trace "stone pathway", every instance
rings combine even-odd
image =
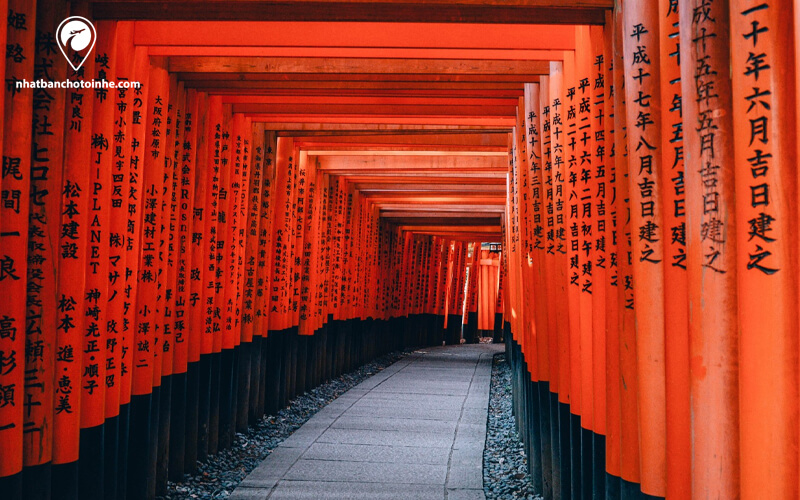
[[[482,462],[485,439],[492,363],[492,356],[503,349],[503,345],[479,344],[428,348],[417,351],[354,387],[321,410],[288,438],[241,482],[230,498],[235,500],[324,499],[411,499],[484,500]]]

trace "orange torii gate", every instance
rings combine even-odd
[[[480,335],[504,334],[514,375],[515,414],[535,487],[545,498],[796,498],[800,490],[798,444],[798,249],[797,100],[797,2],[677,0],[644,1],[436,3],[381,2],[381,10],[332,0],[330,20],[299,2],[216,2],[217,20],[186,2],[75,2],[2,0],[6,12],[2,145],[0,190],[0,493],[5,498],[153,498],[232,442],[235,433],[286,406],[295,396],[382,353],[401,348],[475,342]],[[57,27],[70,14],[92,20],[97,39],[77,71],[58,52]],[[138,81],[141,88],[20,88],[17,80]],[[488,242],[502,242],[501,253],[481,249]]]

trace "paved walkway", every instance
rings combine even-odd
[[[492,356],[503,349],[503,345],[462,345],[428,348],[415,352],[361,383],[322,409],[288,438],[266,459],[242,481],[231,497],[236,500],[291,499],[412,499],[483,500],[482,460],[486,431]]]

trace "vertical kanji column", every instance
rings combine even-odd
[[[91,185],[90,180],[91,145],[93,113],[93,93],[90,89],[72,88],[66,91],[63,172],[58,262],[57,297],[56,355],[55,362],[56,384],[53,427],[54,435],[60,437],[53,442],[53,490],[59,492],[61,498],[78,498],[79,469],[78,465],[81,421],[81,402],[83,363],[82,355],[86,318],[83,308],[90,232],[89,222]],[[77,71],[67,70],[68,80],[75,82],[88,80],[94,64],[92,57]]]
[[[211,449],[211,412],[213,385],[218,385],[218,362],[214,347],[215,341],[220,332],[218,302],[216,294],[217,266],[217,226],[221,172],[222,112],[221,96],[210,96],[207,101],[207,118],[204,136],[206,140],[207,149],[205,167],[206,183],[206,195],[204,203],[200,206],[196,206],[196,210],[202,207],[203,232],[200,236],[204,241],[205,252],[202,265],[203,269],[201,277],[202,295],[198,291],[199,301],[202,305],[203,326],[201,340],[199,385],[200,389],[198,400],[199,411],[198,416],[198,460],[205,460],[209,453],[214,453]]]
[[[118,46],[118,60],[117,71],[122,79],[126,67],[130,65],[129,79],[137,81],[141,86],[126,91],[118,96],[117,107],[118,119],[123,119],[130,110],[129,120],[124,132],[130,143],[127,155],[128,190],[123,195],[123,205],[125,209],[125,281],[123,311],[122,344],[120,351],[120,429],[120,453],[118,491],[121,498],[127,496],[130,452],[136,444],[132,440],[137,423],[132,420],[134,406],[133,390],[138,330],[137,300],[139,279],[140,253],[142,249],[144,201],[144,161],[147,126],[145,122],[147,98],[147,87],[149,83],[149,69],[147,65],[147,48],[127,46],[121,31]]]
[[[262,381],[262,343],[264,339],[260,328],[255,328],[256,318],[261,316],[261,312],[257,307],[257,295],[259,291],[263,294],[263,282],[257,286],[259,270],[259,230],[261,219],[260,214],[265,177],[264,164],[265,154],[264,147],[265,139],[264,124],[252,124],[251,171],[246,195],[248,199],[247,221],[244,227],[245,243],[242,314],[242,343],[251,342],[251,387],[247,414],[249,423],[254,424],[261,415],[259,408],[260,385]]]
[[[621,216],[619,209],[620,183],[627,183],[627,179],[620,178],[617,166],[619,160],[627,161],[622,155],[625,148],[618,150],[616,145],[623,143],[622,132],[617,126],[624,123],[624,113],[618,118],[616,105],[624,90],[616,85],[622,81],[623,66],[621,61],[622,53],[614,53],[617,40],[618,25],[615,21],[616,11],[607,12],[604,42],[604,60],[607,70],[605,80],[605,100],[606,104],[605,137],[606,166],[607,170],[606,208],[607,212],[606,220],[607,228],[606,248],[607,265],[605,285],[606,361],[606,431],[605,480],[606,498],[617,500],[620,496],[621,458],[620,350],[619,333],[619,320],[621,312],[618,293],[620,282],[619,249]]]
[[[553,249],[555,265],[554,280],[554,292],[565,298],[569,292],[567,241],[566,180],[568,176],[568,167],[566,143],[567,135],[567,119],[568,111],[565,102],[566,86],[563,61],[554,61],[550,63],[549,84],[551,131],[551,150],[554,217],[554,240]],[[557,300],[555,308],[559,368],[558,373],[559,431],[562,497],[569,498],[571,494],[570,426],[571,386],[570,331],[571,318],[568,300]]]
[[[83,333],[83,368],[81,376],[81,390],[80,483],[79,490],[81,498],[101,498],[104,494],[104,438],[106,375],[108,292],[111,182],[114,100],[106,88],[95,88],[90,95],[93,101],[92,135],[90,139],[91,153],[89,164],[89,196],[88,223],[89,235],[83,307],[86,320]],[[95,80],[107,80],[115,75],[114,60],[116,45],[116,24],[111,22],[98,23],[98,38],[94,55],[94,68],[90,73]]]
[[[670,498],[686,498],[690,497],[691,473],[691,451],[689,395],[689,341],[686,258],[686,228],[685,169],[684,164],[680,49],[679,4],[673,0],[660,0],[658,5],[659,19],[659,60],[661,75],[661,87],[660,96],[662,124],[661,133],[661,187],[663,195],[662,221],[664,244],[664,314],[666,393],[666,465],[667,475],[666,496]]]
[[[186,424],[186,435],[184,464],[185,472],[192,473],[196,470],[196,463],[198,458],[200,413],[200,393],[207,390],[207,386],[201,388],[200,382],[201,368],[201,356],[205,334],[205,304],[203,300],[206,255],[210,251],[207,244],[208,235],[205,231],[205,220],[208,215],[206,208],[207,199],[211,199],[211,190],[209,186],[209,172],[214,170],[209,164],[208,146],[212,133],[208,125],[207,94],[190,90],[188,97],[189,107],[192,111],[192,124],[188,137],[194,150],[195,169],[193,183],[193,196],[189,202],[191,209],[189,219],[184,221],[191,229],[187,246],[191,257],[187,263],[185,319],[188,337],[187,368]],[[191,149],[187,153],[193,155]]]
[[[192,89],[186,92],[182,126],[176,125],[176,129],[182,131],[175,141],[175,151],[179,180],[176,198],[179,212],[176,225],[176,278],[173,326],[174,336],[172,407],[170,430],[169,461],[169,476],[171,480],[180,480],[184,474],[187,440],[193,437],[187,435],[187,409],[189,398],[189,377],[188,373],[189,351],[193,340],[198,341],[200,336],[193,336],[190,329],[191,317],[187,313],[190,307],[191,291],[191,265],[194,247],[191,241],[193,229],[193,206],[196,182],[201,178],[205,181],[205,172],[199,171],[196,165],[199,105],[198,93]]]
[[[34,93],[33,89],[18,89],[14,83],[19,80],[32,80],[34,72],[36,3],[12,0],[8,4],[6,75],[2,174],[0,178],[0,296],[5,297],[0,303],[0,428],[0,439],[4,444],[0,449],[0,485],[10,498],[22,497],[23,436],[26,407],[25,374],[26,319],[27,245],[31,180],[32,105]]]
[[[128,497],[147,497],[149,489],[154,496],[155,482],[155,446],[157,442],[158,410],[158,392],[154,390],[155,365],[156,361],[158,314],[157,306],[159,265],[158,256],[160,240],[159,236],[163,193],[163,148],[162,139],[166,118],[169,83],[164,61],[156,59],[149,61],[146,52],[142,54],[137,51],[134,65],[136,76],[147,74],[146,95],[142,117],[146,128],[142,148],[142,214],[141,241],[136,298],[136,331],[134,339],[133,368],[133,378],[129,462]]]
[[[737,0],[731,2],[730,13],[735,172],[738,300],[739,314],[739,389],[741,465],[741,498],[792,498],[798,496],[798,425],[798,341],[797,222],[798,218],[795,84],[792,48],[786,41],[792,36],[791,20],[787,14],[792,8],[792,1],[767,2]]]
[[[592,217],[593,237],[588,240],[591,245],[592,299],[592,419],[592,492],[595,497],[605,496],[605,452],[607,388],[606,379],[606,330],[606,284],[608,267],[607,248],[610,243],[610,230],[608,222],[609,176],[606,145],[607,125],[613,118],[609,116],[610,107],[606,84],[609,78],[607,61],[610,57],[610,47],[605,44],[611,31],[597,25],[589,28],[591,51],[591,67],[589,77],[590,113],[592,145],[588,153],[591,158],[592,179],[589,184],[594,199]]]
[[[615,164],[617,180],[618,256],[618,277],[619,331],[620,401],[621,410],[620,430],[620,496],[622,500],[638,498],[641,474],[638,411],[637,345],[636,341],[632,238],[632,212],[630,206],[630,185],[628,137],[631,127],[627,122],[625,67],[623,41],[627,32],[623,20],[623,11],[618,8],[615,12],[614,64],[615,106]]]
[[[623,37],[628,133],[630,205],[632,232],[632,268],[636,283],[634,290],[639,384],[639,422],[641,441],[641,483],[643,493],[664,497],[666,490],[666,435],[663,280],[664,232],[662,217],[663,207],[661,185],[661,119],[659,49],[659,24],[657,3],[631,3],[625,5]]]
[[[684,145],[686,200],[686,259],[689,307],[690,375],[692,438],[692,497],[735,498],[739,493],[738,336],[735,202],[731,81],[727,76],[730,69],[730,42],[729,3],[724,0],[685,0],[679,2],[680,20],[681,75]]]
[[[560,368],[558,348],[559,336],[556,322],[558,301],[554,301],[556,268],[556,209],[554,200],[556,167],[554,163],[556,140],[562,134],[560,113],[557,124],[550,94],[550,75],[542,75],[539,81],[539,102],[531,103],[538,117],[538,135],[531,131],[537,122],[533,120],[529,126],[529,142],[536,152],[536,146],[533,142],[537,135],[540,137],[540,147],[541,155],[537,177],[541,179],[539,200],[542,231],[541,242],[535,240],[534,249],[541,245],[539,260],[539,275],[541,291],[545,298],[543,302],[545,323],[537,323],[537,327],[545,330],[546,346],[542,347],[546,354],[540,352],[540,356],[546,356],[549,376],[546,395],[548,402],[541,402],[549,411],[549,416],[543,415],[543,419],[549,419],[549,425],[551,453],[550,466],[551,471],[550,486],[553,498],[559,499],[563,496],[561,470],[562,464],[559,428],[559,372]],[[534,197],[534,217],[536,217],[536,197]],[[536,159],[532,155],[531,162],[532,170]],[[545,494],[548,486],[545,482]],[[543,437],[543,443],[548,438]]]
[[[24,482],[24,498],[49,499],[51,494],[51,466],[53,442],[53,418],[55,395],[55,379],[54,364],[57,341],[56,322],[57,310],[56,294],[58,266],[58,245],[61,232],[61,199],[64,129],[65,89],[34,90],[33,102],[30,186],[30,214],[28,232],[28,264],[26,306],[25,392],[23,424]],[[36,14],[36,38],[34,78],[50,81],[63,81],[66,76],[67,61],[61,57],[55,44],[54,33],[67,9],[52,2],[38,2]],[[9,363],[22,361],[20,353],[12,359],[0,359],[0,376],[10,367]],[[11,60],[18,58],[24,51],[19,44],[12,49]]]
[[[111,167],[109,234],[108,304],[106,318],[107,338],[106,342],[105,455],[105,498],[113,498],[126,487],[128,425],[130,388],[130,365],[133,329],[126,317],[126,310],[132,309],[128,271],[128,248],[134,246],[134,239],[129,240],[130,192],[136,189],[136,170],[132,169],[130,158],[132,150],[131,143],[132,100],[135,90],[128,88],[109,88],[105,97],[112,101],[114,109],[113,135],[109,139],[109,152],[112,156]],[[115,54],[109,54],[116,71],[108,75],[110,68],[104,69],[109,80],[115,79],[120,82],[130,82],[134,80],[133,22],[118,22],[117,27],[117,40]]]

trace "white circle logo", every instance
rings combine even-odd
[[[92,50],[96,41],[96,32],[94,27],[91,22],[84,18],[79,16],[73,16],[64,19],[57,29],[56,34],[58,46],[72,68],[76,71],[82,66],[88,57]]]

